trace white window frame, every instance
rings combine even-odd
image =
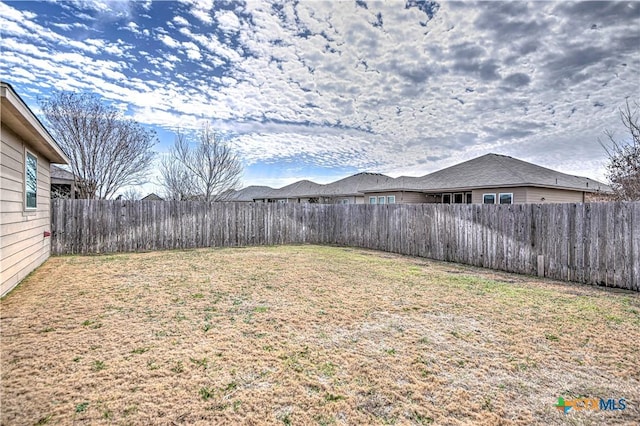
[[[33,211],[37,210],[38,203],[37,199],[38,197],[38,156],[33,152],[25,148],[24,165],[24,211]],[[33,157],[36,162],[36,166],[35,175],[36,179],[35,198],[35,206],[32,207],[28,206],[27,195],[27,179],[28,171],[27,173],[29,155]]]
[[[377,204],[377,197],[375,196],[370,196],[369,199],[369,204]]]
[[[460,192],[461,193],[454,193],[453,196],[452,203],[454,204],[464,204],[465,202],[465,197],[464,193]],[[460,198],[460,202],[458,203],[456,201],[456,196],[459,196]]]
[[[496,197],[496,193],[484,193],[482,197],[482,204],[496,204],[497,199]],[[489,203],[485,202],[485,197],[488,196],[492,196],[494,201],[493,203]]]
[[[513,193],[499,193],[499,195],[497,201],[498,204],[513,204]],[[501,198],[503,195],[507,195],[510,196],[510,202],[508,203],[502,203]]]
[[[385,204],[385,196],[378,196],[378,204]]]
[[[390,195],[392,196],[387,196],[387,204],[394,204],[396,203],[395,199],[395,195]]]
[[[452,202],[453,194],[451,193],[443,193],[442,196],[442,203],[445,204],[451,204]],[[448,202],[445,202],[445,197],[448,196],[449,200]]]

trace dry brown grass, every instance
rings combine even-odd
[[[287,246],[133,254],[93,257],[52,258],[1,302],[2,424],[318,424],[632,424],[640,422],[640,296],[634,293],[566,284],[371,251],[331,247]],[[627,398],[627,410],[615,412],[575,412],[564,415],[553,407],[559,397]]]

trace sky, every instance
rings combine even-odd
[[[606,154],[599,142],[607,129],[624,138],[618,113],[626,98],[640,101],[640,2],[546,2],[326,1],[304,0],[294,2],[193,0],[161,1],[74,0],[42,2],[0,2],[0,78],[10,83],[38,116],[39,101],[57,90],[94,92],[129,117],[158,132],[160,156],[171,148],[175,129],[199,129],[206,121],[226,137],[241,156],[245,167],[241,185],[265,185],[279,187],[303,178],[325,183],[362,171],[417,177],[490,152],[508,155],[567,173],[605,181]],[[159,190],[152,177],[145,191]]]

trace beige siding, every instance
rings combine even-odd
[[[1,137],[0,190],[0,294],[4,295],[36,267],[46,260],[50,252],[50,239],[44,237],[44,231],[50,231],[50,164],[48,160],[20,138],[3,124],[0,133]],[[38,157],[38,168],[37,209],[27,212],[24,207],[24,159],[25,147]]]
[[[584,192],[579,191],[575,191],[545,188],[529,187],[527,190],[527,202],[532,203],[565,203],[584,202]]]
[[[338,196],[332,201],[338,204],[344,203],[343,202],[343,200],[347,200],[348,204],[363,204],[364,202],[364,197],[358,196]]]
[[[395,203],[398,204],[421,203],[426,203],[426,198],[424,193],[417,192],[401,191],[389,191],[391,192],[370,193],[366,193],[364,197],[364,202],[368,204],[369,202],[369,197],[376,196],[376,200],[380,196],[395,196]],[[385,202],[386,204],[386,197]]]

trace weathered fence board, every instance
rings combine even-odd
[[[433,204],[397,205],[351,205],[165,202],[150,201],[59,200],[52,201],[52,254],[86,254],[214,247],[311,243],[362,247],[467,264],[518,273],[537,274],[543,265],[545,277],[578,282],[640,290],[640,203],[616,203],[517,205],[439,205]]]

